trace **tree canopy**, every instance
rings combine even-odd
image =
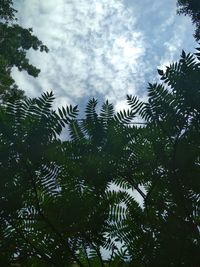
[[[0,0],[0,27],[2,32],[0,46],[0,78],[1,100],[5,102],[0,107],[0,266],[5,267],[17,266],[24,267],[49,267],[53,266],[108,267],[126,266],[141,267],[179,266],[198,267],[200,260],[200,185],[199,181],[200,173],[200,48],[193,54],[182,52],[180,60],[171,64],[164,70],[158,70],[161,82],[149,84],[147,101],[142,101],[131,95],[126,96],[129,109],[116,113],[112,104],[106,101],[97,113],[98,101],[94,98],[88,101],[85,110],[85,116],[80,119],[78,106],[70,106],[53,109],[54,94],[48,91],[37,98],[22,98],[11,76],[11,69],[14,65],[20,70],[25,70],[35,78],[40,71],[29,63],[26,51],[32,48],[36,50],[47,51],[47,47],[33,35],[31,29],[24,29],[15,23],[15,12],[12,1]],[[105,258],[103,250],[108,250],[109,257]],[[139,201],[135,193],[141,197]]]
[[[194,36],[197,41],[199,41],[200,39],[200,2],[197,0],[178,0],[177,3],[178,10],[178,14],[180,14],[189,15],[191,18],[194,25],[195,23],[196,28]]]
[[[126,98],[131,109],[114,114],[113,105],[105,101],[99,114],[96,111],[97,100],[93,99],[89,101],[85,111],[85,119],[77,119],[78,109],[71,106],[60,108],[57,112],[52,109],[53,93],[46,93],[36,99],[28,99],[8,104],[1,109],[0,119],[1,195],[1,252],[0,257],[2,266],[12,266],[13,262],[23,266],[70,266],[74,261],[80,266],[122,266],[128,264],[132,266],[198,266],[200,258],[199,253],[200,246],[199,239],[200,161],[200,104],[199,77],[200,77],[199,49],[196,55],[182,53],[180,61],[170,65],[165,71],[158,70],[162,83],[148,85],[148,102],[142,102],[130,95]],[[128,193],[127,189],[139,192],[143,200],[141,204],[133,195]],[[102,254],[101,248],[110,250],[110,257],[106,263]],[[59,136],[65,126],[69,137],[61,140]],[[135,116],[139,116],[144,120],[142,125],[133,124]],[[114,184],[120,187],[118,191],[113,189]]]
[[[13,7],[13,2],[9,0],[0,0],[0,41],[0,91],[1,101],[10,100],[17,98],[21,98],[23,95],[23,91],[18,88],[15,83],[11,75],[11,70],[13,66],[17,67],[19,71],[23,70],[33,77],[37,77],[40,71],[40,70],[31,64],[26,54],[27,50],[33,49],[48,52],[48,48],[35,36],[34,37],[32,28],[26,29],[22,27],[16,23],[17,20],[15,15],[17,11]]]

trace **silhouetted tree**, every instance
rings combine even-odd
[[[30,49],[38,50],[43,51],[48,51],[47,47],[35,36],[32,33],[32,29],[26,29],[15,23],[17,20],[15,16],[16,10],[12,6],[13,2],[9,0],[0,0],[0,57],[0,91],[1,101],[10,100],[14,98],[21,98],[23,95],[23,91],[18,89],[11,76],[11,70],[13,66],[17,67],[19,71],[25,70],[30,76],[37,77],[40,71],[36,67],[29,63],[29,61],[26,55],[26,51]]]
[[[113,227],[113,232],[119,231],[119,237],[128,249],[127,254],[132,260],[133,266],[198,266],[200,261],[199,251],[200,247],[200,234],[199,230],[200,222],[200,161],[200,77],[200,59],[198,50],[197,55],[187,54],[183,51],[180,60],[166,68],[166,71],[158,70],[162,83],[158,84],[149,84],[148,93],[148,100],[139,111],[140,116],[147,122],[146,126],[139,129],[134,127],[127,130],[130,138],[127,149],[132,152],[123,167],[121,177],[119,181],[120,185],[125,184],[128,189],[130,185],[143,197],[143,207],[139,206],[135,199],[127,201],[128,209],[124,215],[124,223],[121,222],[121,230],[118,224]],[[129,112],[135,112],[132,107]],[[128,100],[131,106],[130,97]]]
[[[178,14],[180,14],[189,15],[191,18],[193,23],[196,27],[195,33],[194,36],[197,41],[199,41],[200,39],[200,4],[199,0],[178,0],[177,3],[178,10]]]
[[[178,266],[195,267],[199,265],[200,237],[199,229],[200,223],[200,52],[198,48],[196,55],[187,54],[183,51],[180,60],[163,70],[158,70],[162,83],[149,84],[147,101],[143,102],[134,96],[127,96],[129,109],[115,113],[113,105],[106,101],[98,114],[96,110],[97,100],[91,99],[87,104],[84,118],[78,119],[78,108],[70,106],[56,110],[51,109],[54,98],[53,93],[44,93],[41,97],[34,99],[21,99],[23,94],[16,86],[11,76],[11,69],[14,65],[20,70],[24,70],[34,77],[38,76],[39,70],[30,64],[26,56],[26,51],[31,48],[48,52],[47,48],[33,35],[31,29],[24,29],[15,23],[15,11],[12,6],[13,2],[0,0],[1,37],[0,46],[0,92],[4,105],[0,106],[0,261],[1,267],[22,266],[42,266],[73,266],[73,262],[82,267],[127,266],[143,267]],[[198,3],[194,1],[178,1],[180,8],[179,12],[191,15],[195,24],[199,27]],[[102,255],[101,248],[110,249],[110,258],[105,262]],[[142,199],[139,204],[134,195],[129,193],[130,189],[140,195]],[[64,127],[67,127],[66,138],[59,139]],[[135,117],[143,119],[140,124],[134,122]],[[114,184],[120,187],[117,191],[113,189]],[[197,30],[196,39],[200,35]]]
[[[114,114],[113,105],[105,101],[100,112],[96,111],[97,100],[93,99],[87,103],[84,119],[77,119],[77,107],[68,106],[55,112],[51,107],[53,99],[52,93],[47,93],[36,99],[28,99],[1,107],[0,120],[0,184],[1,188],[0,205],[0,229],[1,233],[0,252],[1,266],[11,266],[15,263],[25,266],[70,266],[74,261],[80,266],[127,266],[152,266],[185,266],[194,267],[198,266],[200,258],[199,254],[200,244],[199,230],[200,218],[200,185],[199,181],[200,171],[200,82],[199,53],[195,55],[187,54],[183,50],[180,61],[167,66],[166,71],[158,70],[161,77],[162,84],[149,84],[147,102],[142,102],[130,95],[126,98],[131,109]],[[101,248],[110,249],[111,255],[107,263],[103,260]],[[138,192],[143,200],[139,204],[132,194],[128,193],[128,188]],[[65,126],[69,129],[65,140],[60,141],[59,136]],[[133,119],[139,116],[143,119],[142,124],[134,124]],[[118,191],[111,189],[113,184],[120,186]],[[121,241],[121,248],[116,246]]]

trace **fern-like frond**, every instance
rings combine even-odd
[[[87,119],[92,121],[97,119],[98,116],[96,112],[97,100],[93,98],[94,99],[90,99],[86,107],[86,108],[85,112],[86,116]]]
[[[196,48],[197,52],[195,54],[199,62],[200,60],[200,47]]]
[[[104,121],[102,122],[107,122],[113,118],[114,113],[114,109],[113,105],[108,102],[108,99],[104,104],[103,102],[102,108],[100,114],[100,118]]]
[[[73,106],[71,105],[69,106],[65,107],[67,108],[62,107],[62,109],[58,108],[58,110],[60,117],[61,121],[62,121],[67,124],[71,122],[72,120],[73,119],[77,117],[78,113],[78,106],[71,107]]]
[[[120,177],[116,177],[114,181],[114,184],[124,190],[128,190],[130,187],[130,185],[126,180],[119,176]]]
[[[148,103],[145,103],[139,112],[142,118],[146,120],[146,121],[150,121],[154,120],[154,122],[157,122],[161,120],[166,120],[166,117],[169,116],[173,117],[176,116],[176,111],[175,107],[177,107],[177,101],[175,97],[174,98],[174,94],[167,89],[161,84],[150,84],[149,82],[148,93],[149,99]]]
[[[52,91],[50,93],[48,92],[42,94],[41,97],[37,98],[36,101],[35,111],[37,114],[37,115],[41,117],[46,115],[47,117],[51,109],[52,105],[53,102],[55,98]]]
[[[183,50],[182,53],[180,62],[182,63],[182,69],[180,69],[184,71],[183,67],[184,68],[186,66],[188,66],[186,67],[194,70],[197,66],[197,64],[196,59],[194,55],[190,53],[186,54]]]
[[[57,178],[60,172],[60,168],[54,163],[51,163],[49,166],[45,164],[46,165],[42,165],[41,169],[37,173],[37,184],[42,192],[47,196],[50,197],[55,197],[59,195],[60,193],[60,188],[58,183]]]
[[[118,122],[122,124],[128,124],[132,122],[136,115],[134,111],[128,109],[126,112],[126,110],[120,111],[115,114],[114,119]]]
[[[114,222],[122,222],[120,221],[125,220],[126,216],[126,207],[121,205],[111,205],[110,208],[110,216],[109,220],[111,223]]]
[[[143,105],[143,101],[142,103],[136,96],[128,95],[127,96],[127,102],[128,104],[131,108],[131,112],[136,115],[137,115],[138,111],[139,112]]]
[[[160,73],[161,79],[162,80],[169,86],[173,88],[176,84],[180,76],[181,68],[182,64],[180,61],[178,62],[173,63],[166,67],[166,71],[164,72],[160,70],[158,70],[159,75]]]

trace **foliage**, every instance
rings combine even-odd
[[[109,210],[109,200],[105,199],[105,192],[108,169],[108,164],[105,159],[105,167],[100,157],[95,157],[97,150],[96,143],[102,142],[97,134],[101,125],[107,125],[110,118],[111,106],[105,104],[102,109],[101,117],[99,122],[94,114],[95,100],[90,101],[86,110],[86,119],[79,124],[76,120],[76,126],[74,119],[77,114],[77,107],[70,106],[60,109],[56,112],[51,110],[51,106],[53,99],[53,93],[47,93],[36,99],[27,99],[23,101],[17,101],[13,104],[9,103],[1,110],[0,122],[1,136],[0,154],[2,179],[1,180],[2,191],[1,200],[1,235],[3,239],[1,246],[1,263],[3,267],[15,262],[25,266],[34,266],[35,261],[52,266],[67,266],[75,260],[82,267],[85,263],[87,251],[94,252],[87,255],[95,265],[102,264],[102,258],[99,248],[103,244]],[[73,140],[61,142],[58,137],[67,123]],[[82,132],[81,140],[78,134],[78,126]],[[105,140],[106,134],[102,131]]]
[[[126,96],[129,109],[115,113],[113,105],[107,101],[103,104],[99,113],[96,111],[97,99],[91,99],[86,106],[84,118],[79,119],[77,106],[62,107],[55,111],[51,108],[54,100],[53,92],[45,93],[40,97],[33,99],[23,99],[23,92],[18,89],[11,76],[11,68],[14,66],[36,77],[40,71],[30,64],[25,53],[29,49],[49,51],[33,34],[31,29],[24,29],[15,23],[15,12],[12,0],[0,0],[0,30],[1,34],[0,51],[0,92],[4,105],[0,105],[0,184],[1,188],[0,201],[0,261],[2,267],[17,266],[55,266],[108,267],[127,266],[140,267],[181,266],[194,267],[199,266],[200,236],[200,129],[200,47],[195,55],[182,52],[180,60],[163,70],[158,70],[162,83],[149,84],[147,102],[143,102],[133,95]],[[177,2],[180,7],[179,12],[191,15],[197,29],[195,38],[199,40],[199,9],[197,1],[181,1]],[[102,249],[107,249],[111,255],[105,260],[103,256]],[[135,123],[136,118],[142,119],[140,124]],[[138,201],[136,193],[141,197],[142,201]]]
[[[1,233],[0,254],[1,266],[12,266],[16,264],[23,266],[73,266],[75,262],[79,266],[140,266],[187,266],[198,267],[200,246],[199,233],[200,212],[199,214],[200,188],[199,178],[200,172],[200,90],[200,65],[199,48],[196,55],[187,54],[183,51],[180,60],[163,70],[158,70],[162,83],[158,84],[149,84],[148,93],[148,101],[143,103],[133,96],[126,96],[130,107],[128,111],[122,111],[115,114],[113,105],[106,101],[98,114],[96,110],[97,100],[91,98],[86,107],[84,119],[77,119],[78,108],[70,106],[61,108],[56,111],[51,109],[54,98],[52,93],[45,93],[40,98],[17,101],[2,106],[0,110],[0,151],[1,195],[0,200],[1,214],[0,229]],[[102,248],[110,250],[110,257],[105,262],[102,255]],[[136,116],[144,121],[138,125],[133,122]],[[135,196],[136,191],[143,200],[139,204]],[[114,185],[120,186],[118,191],[114,190]],[[130,188],[135,193],[129,194]],[[61,132],[64,137],[60,140]]]
[[[16,11],[12,6],[13,2],[9,0],[0,0],[0,20],[1,18],[0,27],[0,39],[1,37],[0,46],[0,68],[1,72],[0,77],[0,89],[1,101],[16,99],[20,99],[23,95],[23,91],[18,89],[12,78],[11,73],[12,67],[17,67],[19,71],[23,70],[33,77],[37,77],[40,71],[40,70],[31,64],[30,64],[25,51],[32,49],[48,52],[48,48],[34,35],[32,29],[26,29],[17,24],[15,15]]]
[[[14,20],[15,18],[15,14],[16,10],[12,7],[13,5],[13,1],[11,0],[0,0],[0,19],[2,19],[6,21],[7,23],[10,20]]]
[[[200,39],[200,2],[197,0],[178,0],[177,2],[178,10],[178,14],[182,14],[189,15],[191,18],[194,25],[195,23],[196,28],[194,36],[197,41],[199,41]]]
[[[166,71],[158,70],[161,77],[162,84],[149,84],[148,93],[148,100],[139,111],[140,116],[147,122],[146,126],[133,132],[133,128],[131,128],[130,150],[134,151],[131,164],[126,167],[130,174],[121,177],[136,189],[143,199],[143,207],[138,206],[138,204],[133,201],[128,202],[128,214],[124,224],[118,235],[125,243],[128,248],[129,255],[133,261],[133,266],[198,266],[200,260],[198,252],[200,248],[200,235],[199,231],[200,215],[200,185],[199,180],[200,170],[199,166],[200,146],[200,122],[199,118],[200,110],[200,79],[199,81],[200,73],[199,52],[195,55],[187,54],[183,51],[179,62],[172,64],[166,68]]]

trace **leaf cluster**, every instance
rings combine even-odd
[[[191,17],[193,25],[194,23],[196,27],[194,36],[197,41],[199,41],[200,39],[200,5],[199,1],[195,0],[178,0],[177,3],[177,8],[178,6],[177,13],[180,14],[188,15]]]
[[[32,65],[27,57],[27,50],[31,49],[43,51],[48,52],[48,48],[33,34],[33,30],[30,28],[26,29],[17,24],[15,16],[16,11],[13,7],[13,1],[7,0],[0,0],[0,16],[1,20],[0,25],[0,68],[1,72],[0,77],[0,90],[1,102],[6,101],[12,101],[12,99],[19,99],[23,97],[23,91],[18,88],[15,83],[11,75],[11,70],[14,66],[20,71],[25,70],[30,76],[37,77],[40,71],[39,69]]]
[[[12,266],[16,264],[23,266],[71,266],[75,264],[82,267],[103,266],[167,266],[198,266],[199,260],[200,185],[199,181],[200,167],[200,87],[199,48],[196,55],[187,54],[183,51],[180,60],[163,70],[158,70],[162,82],[148,85],[148,100],[144,103],[134,96],[126,96],[129,109],[115,114],[113,105],[106,101],[97,113],[97,99],[90,99],[85,110],[85,117],[79,120],[77,106],[62,107],[57,110],[52,109],[54,97],[52,92],[43,94],[39,98],[8,102],[0,108],[0,168],[1,178],[0,213],[1,217],[0,226],[1,237],[0,250],[0,258],[2,266]],[[105,260],[101,249],[109,251],[109,257]],[[141,124],[136,124],[136,120],[141,120]],[[64,136],[61,141],[60,135],[64,132]]]

